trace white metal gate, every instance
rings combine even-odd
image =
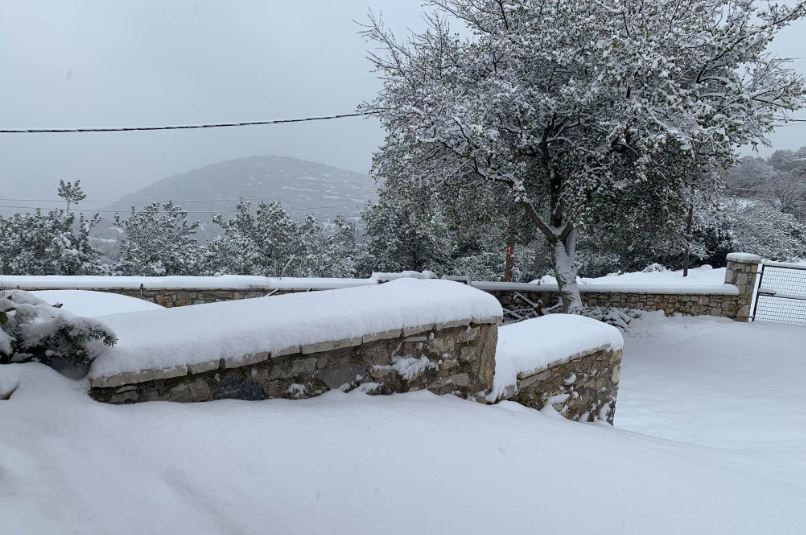
[[[762,265],[753,316],[753,320],[770,321],[791,324],[806,325],[806,265],[790,264],[775,262],[766,262]]]

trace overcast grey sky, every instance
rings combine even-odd
[[[379,85],[365,58],[367,46],[353,20],[364,20],[369,7],[382,12],[387,23],[401,32],[407,27],[422,27],[420,0],[246,0],[222,1],[188,0],[0,0],[0,126],[9,128],[146,125],[271,119],[348,112],[377,92]],[[163,177],[217,161],[253,155],[276,154],[322,162],[365,173],[383,134],[373,119],[348,119],[318,123],[216,130],[141,133],[0,135],[0,198],[53,198],[58,178],[81,179],[90,199],[113,199]],[[806,56],[806,23],[802,22],[783,34],[772,50],[782,56]],[[795,148],[806,144],[806,123],[780,128],[772,138],[775,148]],[[806,59],[798,59],[794,67],[806,74]]]

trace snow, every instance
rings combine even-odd
[[[569,422],[550,409],[538,412],[507,401],[491,406],[425,392],[371,397],[357,390],[347,394],[336,391],[308,400],[220,401],[196,404],[152,403],[115,407],[94,402],[86,395],[87,381],[71,381],[38,364],[0,366],[0,385],[20,385],[8,400],[0,400],[0,519],[0,535],[53,533],[136,535],[142,533],[250,534],[299,533],[338,535],[385,532],[392,535],[415,533],[552,533],[642,535],[799,534],[806,519],[806,394],[804,390],[806,329],[789,326],[739,323],[719,318],[664,317],[656,312],[634,321],[626,342],[615,427]]]
[[[781,262],[765,261],[764,264],[766,266],[791,269],[806,270],[806,260],[798,260],[791,262]]]
[[[621,349],[623,345],[623,337],[617,328],[593,319],[573,314],[550,314],[550,315],[501,326],[499,330],[496,354],[496,365],[493,388],[489,398],[498,400],[508,386],[515,385],[519,373],[531,374],[539,371],[554,363],[565,361],[574,355],[604,348]]]
[[[432,279],[438,278],[436,274],[433,271],[425,270],[421,272],[417,271],[407,270],[408,271],[394,272],[373,272],[371,278],[373,280],[383,282],[394,280],[401,278]]]
[[[726,260],[731,261],[749,263],[760,263],[763,259],[759,256],[754,254],[738,252],[732,252],[727,255]]]
[[[424,326],[466,319],[484,321],[502,317],[502,311],[499,302],[490,295],[456,282],[437,280],[400,279],[380,285],[222,302],[106,316],[102,319],[118,336],[119,342],[100,356],[93,364],[90,376],[96,378],[149,369],[158,369],[241,357],[249,354],[268,351],[274,353],[304,345],[337,340],[345,340],[406,327]]]
[[[79,290],[42,290],[29,292],[51,304],[62,303],[62,309],[68,311],[77,316],[86,317],[98,317],[112,314],[162,309],[162,306],[140,299],[108,292],[102,292]]]
[[[806,375],[806,327],[761,322],[741,323],[722,318],[700,317],[663,317],[661,313],[644,313],[642,319],[634,320],[626,336],[621,378],[615,420],[616,427],[669,440],[716,448],[734,454],[737,460],[757,471],[799,484],[806,484],[806,390],[803,386]],[[798,512],[805,522],[804,512]]]
[[[404,379],[409,380],[429,369],[438,367],[438,364],[429,360],[425,355],[418,358],[412,357],[401,357],[397,356],[393,358],[393,365],[377,365],[376,368],[383,369],[391,369],[399,373]]]
[[[375,285],[382,282],[403,278],[429,279],[437,277],[431,271],[407,271],[394,273],[376,272],[369,279],[269,277],[232,275],[212,276],[177,276],[155,277],[133,276],[0,276],[0,288],[45,289],[141,289],[190,289],[277,290],[333,289]],[[609,292],[716,294],[736,295],[738,291],[734,286],[724,284],[725,268],[712,269],[709,265],[690,269],[688,277],[682,277],[682,271],[635,272],[609,275],[597,278],[579,278],[578,283],[582,292]],[[545,276],[530,283],[512,283],[489,281],[471,281],[469,285],[482,290],[543,291],[558,291],[555,277]]]
[[[738,289],[733,285],[724,284],[725,268],[719,268],[715,269],[708,265],[704,265],[699,267],[690,269],[687,277],[682,277],[682,270],[672,271],[631,272],[619,274],[611,274],[603,277],[593,278],[579,278],[580,292],[621,292],[644,293],[701,294],[715,294],[738,295]],[[540,288],[549,289],[557,289],[556,279],[550,276],[545,276],[538,280],[532,281],[531,286],[539,285],[538,292]]]
[[[334,289],[378,284],[376,280],[370,279],[274,277],[235,275],[209,276],[169,276],[159,277],[137,276],[40,276],[0,275],[0,288],[43,289],[130,289],[214,289],[232,289],[236,290],[263,289],[269,290],[276,289],[294,290],[317,289]]]
[[[387,396],[334,392],[309,400],[224,401],[196,404],[152,403],[114,407],[91,401],[84,392],[85,383],[68,381],[41,365],[0,366],[0,374],[20,374],[20,386],[8,401],[0,401],[0,471],[3,475],[0,503],[0,533],[138,534],[142,533],[261,534],[305,533],[334,535],[382,533],[552,533],[636,535],[798,533],[806,516],[806,484],[793,473],[788,480],[762,473],[722,450],[662,440],[597,424],[569,423],[550,411],[542,413],[508,402],[490,406],[426,392]]]

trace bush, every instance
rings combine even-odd
[[[103,350],[106,346],[112,346],[116,341],[115,334],[107,327],[97,320],[77,317],[36,297],[32,294],[21,290],[0,291],[0,364],[32,362],[40,362],[52,367],[64,375],[74,378],[83,377],[87,372],[91,363]]]

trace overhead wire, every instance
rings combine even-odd
[[[6,128],[0,129],[0,134],[32,134],[55,133],[100,133],[146,131],[180,130],[199,129],[210,129],[284,124],[305,122],[330,120],[373,115],[373,111],[366,111],[319,116],[313,116],[297,118],[232,122],[164,125],[150,126],[98,127],[58,128]]]

